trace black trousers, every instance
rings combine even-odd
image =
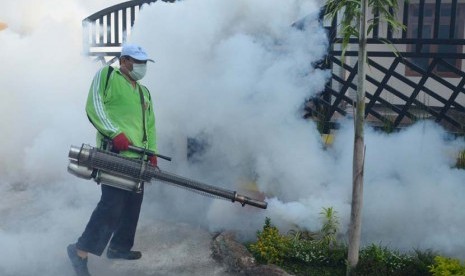
[[[134,244],[135,235],[143,198],[143,187],[141,193],[136,193],[101,184],[102,195],[100,200],[92,214],[88,223],[82,235],[78,240],[76,247],[81,250],[100,256],[110,241],[109,247],[116,250],[125,251],[129,251]]]

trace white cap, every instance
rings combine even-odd
[[[149,61],[154,62],[154,60],[153,59],[149,59],[144,49],[141,47],[137,45],[133,44],[124,44],[121,51],[121,56],[129,56],[134,59],[142,61]]]

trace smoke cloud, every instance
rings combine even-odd
[[[316,21],[321,3],[316,1],[240,0],[190,0],[171,4],[160,2],[143,6],[129,40],[142,45],[156,62],[149,65],[148,72],[142,83],[148,86],[154,98],[160,153],[173,157],[173,162],[159,161],[161,169],[252,196],[266,198],[270,205],[266,211],[201,196],[156,181],[147,187],[140,227],[154,227],[161,221],[181,222],[215,231],[236,230],[243,239],[251,239],[267,217],[284,230],[296,227],[317,231],[321,227],[320,214],[323,207],[334,207],[339,214],[343,235],[348,229],[352,179],[353,127],[351,120],[343,121],[330,148],[324,149],[315,124],[302,118],[303,101],[321,91],[330,73],[314,69],[313,64],[323,57],[327,48],[326,34]],[[99,197],[99,189],[92,182],[79,179],[66,173],[68,148],[71,144],[94,143],[94,131],[83,111],[91,79],[100,66],[82,55],[81,19],[118,1],[48,1],[40,3],[24,0],[1,4],[0,21],[8,23],[8,28],[0,32],[2,48],[0,52],[3,68],[0,78],[1,92],[0,191],[3,196],[0,206],[0,275],[58,275],[70,270],[63,249],[80,235]],[[453,256],[465,258],[465,243],[460,234],[464,227],[464,171],[453,168],[457,153],[465,147],[463,141],[450,136],[434,123],[421,122],[401,132],[387,135],[368,128],[366,134],[365,186],[362,236],[365,244],[375,242],[406,250],[431,248]],[[305,28],[296,28],[291,25],[300,19]]]

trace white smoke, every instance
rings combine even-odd
[[[191,221],[200,223],[205,217],[211,229],[231,228],[250,234],[263,223],[265,215],[284,229],[295,225],[315,230],[321,226],[319,214],[323,207],[333,206],[341,215],[342,231],[346,231],[350,211],[353,143],[352,122],[343,123],[343,128],[337,132],[335,144],[328,150],[324,150],[314,124],[301,119],[302,102],[322,89],[328,73],[311,68],[311,64],[319,60],[325,53],[326,45],[325,34],[316,22],[319,6],[317,2],[305,1],[276,2],[262,1],[222,1],[221,5],[207,1],[184,1],[174,6],[161,3],[146,7],[136,24],[132,40],[145,45],[157,62],[152,67],[146,82],[153,90],[156,106],[161,150],[168,150],[179,161],[165,167],[192,177],[239,190],[245,188],[249,182],[256,182],[260,192],[269,198],[269,210],[245,212],[224,201],[206,202],[207,215],[185,202],[196,201],[189,193],[182,195],[177,191],[167,197],[163,193],[164,205],[176,205],[174,218],[181,214]],[[464,146],[462,141],[449,136],[439,127],[431,123],[420,123],[400,133],[386,135],[368,129],[366,135],[367,152],[366,161],[365,200],[363,235],[365,243],[382,242],[404,250],[433,248],[445,253],[464,257],[465,241],[453,237],[465,226],[460,220],[463,204],[459,197],[464,188],[459,181],[465,172],[453,168],[458,153]],[[194,162],[184,164],[178,163],[184,158],[187,137],[199,138],[209,146]],[[291,27],[292,22],[305,18],[309,19],[304,31]]]
[[[213,231],[223,229],[237,230],[246,238],[252,238],[267,217],[284,229],[294,226],[317,230],[320,226],[319,214],[323,207],[333,206],[340,214],[344,233],[350,211],[353,132],[351,122],[344,122],[331,149],[324,150],[314,123],[302,119],[302,103],[323,88],[328,72],[313,69],[312,64],[323,57],[327,45],[325,33],[316,20],[320,3],[312,1],[247,0],[190,0],[171,4],[160,2],[144,6],[137,20],[130,40],[142,45],[155,60],[143,82],[150,88],[155,104],[160,153],[174,157],[172,162],[160,161],[160,168],[258,198],[266,196],[270,206],[265,211],[220,200],[214,200],[156,182],[147,187],[141,220],[142,227],[157,223],[158,219],[187,222],[193,225],[207,226]],[[118,1],[48,1],[41,3],[24,0],[1,4],[0,21],[8,23],[9,28],[0,32],[2,69],[0,77],[1,101],[0,191],[3,196],[0,207],[0,275],[57,275],[59,271],[70,271],[63,249],[80,235],[99,197],[99,189],[93,184],[66,174],[67,152],[71,144],[94,143],[94,132],[83,111],[91,78],[100,65],[82,56],[81,19]],[[454,158],[463,146],[463,141],[448,137],[444,131],[433,124],[421,123],[397,134],[386,135],[368,129],[366,135],[367,150],[365,176],[363,235],[365,243],[379,241],[402,249],[432,248],[451,255],[464,257],[465,241],[460,238],[460,230],[464,228],[463,213],[465,202],[459,198],[464,191],[462,182],[464,171],[453,169]],[[195,138],[206,147],[187,160],[187,138]],[[293,23],[306,17],[304,30],[291,27]]]

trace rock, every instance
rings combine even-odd
[[[235,272],[243,272],[249,268],[256,265],[255,259],[245,246],[235,240],[235,235],[231,232],[223,232],[218,235],[213,241],[212,246],[212,254],[213,258],[223,263],[228,267],[230,271]]]
[[[273,265],[259,265],[253,256],[244,245],[236,241],[234,233],[230,232],[222,232],[213,239],[212,246],[212,257],[226,266],[227,271],[252,276],[256,275],[279,276],[284,276],[291,275],[277,266]]]

